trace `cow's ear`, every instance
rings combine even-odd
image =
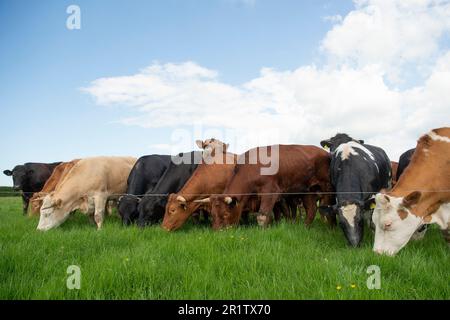
[[[418,191],[413,191],[415,192],[412,192],[405,197],[404,197],[402,202],[402,206],[406,207],[410,207],[413,205],[417,204],[420,199],[422,194]]]
[[[364,203],[364,210],[370,210],[375,208],[376,200],[375,201],[375,196],[370,197],[372,198],[367,199]]]
[[[196,145],[201,149],[203,149],[203,141],[201,140],[196,140]]]
[[[11,176],[13,174],[11,170],[4,170],[3,173],[7,176]]]
[[[359,140],[357,141],[361,144],[364,144],[364,140]]]
[[[228,150],[229,146],[229,144],[225,144],[225,150],[224,151]]]
[[[329,150],[331,147],[331,145],[330,140],[324,140],[320,142],[320,145],[325,149]]]

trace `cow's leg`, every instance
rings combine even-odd
[[[103,195],[97,195],[95,196],[94,197],[94,202],[95,208],[94,219],[97,226],[97,229],[101,229],[103,223],[105,210],[107,202],[107,197]]]
[[[269,225],[271,221],[271,214],[277,201],[279,200],[279,192],[278,190],[274,191],[274,189],[270,190],[265,189],[267,190],[262,190],[262,193],[266,193],[266,195],[262,195],[261,197],[261,201],[260,206],[257,217],[258,224],[263,227],[265,227]]]
[[[29,205],[30,197],[26,196],[28,195],[22,194],[23,210],[23,215],[26,215],[27,214]]]
[[[448,226],[447,229],[441,229],[441,231],[445,241],[446,241],[448,246],[450,247],[450,222],[446,225]]]
[[[250,218],[250,211],[243,211],[241,215],[242,224],[245,225],[249,225],[250,223],[249,216]]]
[[[295,196],[289,196],[287,199],[287,204],[289,208],[290,213],[289,218],[292,222],[295,222],[297,218],[297,197]]]
[[[107,201],[107,203],[106,209],[108,216],[112,216],[113,212],[113,210],[116,206],[117,208],[117,204],[115,200],[111,200]]]
[[[317,209],[316,199],[316,195],[314,194],[308,194],[303,197],[303,203],[306,213],[305,225],[309,226],[313,221],[315,217]]]
[[[275,221],[278,222],[282,219],[281,218],[283,212],[282,203],[280,202],[276,202],[273,208],[274,218]]]

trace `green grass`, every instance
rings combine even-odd
[[[310,229],[301,224],[281,223],[265,230],[252,226],[214,232],[207,227],[188,225],[176,233],[167,233],[157,226],[141,230],[135,227],[122,227],[118,217],[108,217],[102,231],[97,231],[84,215],[76,214],[59,228],[43,233],[35,230],[39,218],[22,217],[20,198],[1,198],[0,203],[0,299],[7,299],[450,299],[450,252],[438,229],[431,228],[423,241],[411,243],[396,257],[376,256],[371,250],[373,235],[365,238],[362,248],[352,249],[346,247],[341,229],[330,229],[317,218]],[[66,288],[66,270],[69,265],[78,265],[82,270],[81,290],[70,290]],[[381,290],[369,290],[366,286],[368,275],[366,271],[369,265],[378,265],[381,269]]]

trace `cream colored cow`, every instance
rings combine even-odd
[[[96,224],[99,230],[103,223],[105,210],[108,200],[118,198],[118,195],[126,192],[128,176],[137,159],[130,157],[94,157],[80,160],[70,171],[62,182],[58,184],[55,190],[44,198],[40,212],[40,219],[37,229],[44,231],[57,227],[65,221],[74,210],[78,210],[92,217]]]

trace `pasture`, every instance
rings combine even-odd
[[[214,232],[206,226],[187,225],[178,232],[169,233],[156,226],[142,230],[136,227],[123,227],[117,216],[107,217],[103,229],[98,232],[82,214],[75,214],[60,227],[45,233],[36,231],[38,218],[23,217],[20,198],[0,198],[0,299],[450,299],[450,250],[436,227],[430,228],[424,240],[410,243],[395,258],[372,254],[373,235],[366,232],[361,249],[349,249],[339,228],[330,229],[318,217],[309,229],[303,225],[283,222],[264,230],[255,225]],[[70,264],[81,267],[81,290],[70,290],[66,288],[67,268]],[[369,290],[365,284],[369,275],[366,271],[371,264],[381,268],[381,289]]]

